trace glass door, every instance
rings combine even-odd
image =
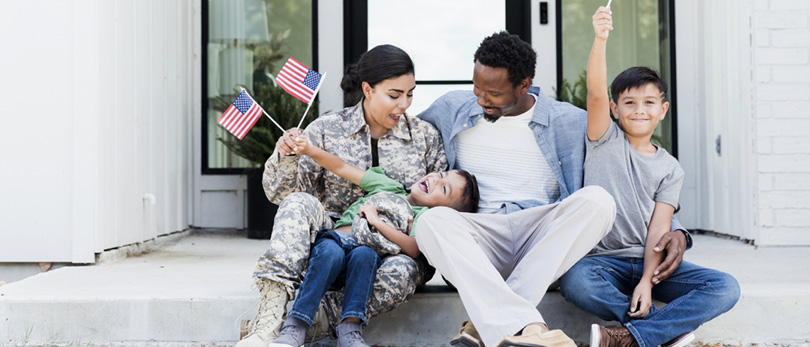
[[[621,0],[612,2],[611,7],[613,14],[614,29],[610,35],[607,50],[607,73],[609,82],[622,71],[633,66],[645,66],[656,70],[669,85],[670,110],[666,118],[660,123],[653,136],[653,140],[677,157],[677,146],[675,132],[677,108],[675,98],[673,51],[674,36],[671,0]],[[584,78],[588,59],[594,36],[592,24],[592,16],[598,7],[606,5],[607,0],[558,1],[560,22],[559,27],[561,40],[560,45],[561,55],[558,68],[558,83],[557,92],[558,98],[574,103],[583,108],[586,94]]]

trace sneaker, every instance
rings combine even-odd
[[[529,325],[525,327],[520,335],[512,336],[506,336],[496,343],[496,347],[576,347],[576,343],[571,339],[561,330],[554,330],[543,332],[539,326],[533,325]]]
[[[695,339],[695,335],[691,332],[687,332],[661,345],[661,347],[682,347],[686,345]]]
[[[337,339],[337,335],[335,329],[338,323],[341,319],[343,293],[338,291],[328,291],[323,297],[314,317],[313,318],[313,323],[307,331],[305,342],[316,342],[328,337],[333,339]]]
[[[237,343],[235,347],[265,347],[278,336],[279,331],[282,324],[288,298],[288,294],[285,288],[280,283],[265,279],[260,279],[255,284],[258,288],[260,292],[259,308],[256,317],[247,324],[247,334]]]
[[[306,323],[294,317],[288,317],[285,321],[278,336],[268,347],[301,347],[304,343],[304,338],[307,328]]]
[[[639,345],[634,337],[626,327],[622,326],[603,327],[597,324],[592,324],[591,329],[590,347],[638,347]]]
[[[370,347],[364,340],[362,336],[362,328],[360,323],[351,323],[345,322],[337,325],[336,329],[338,337],[337,347]]]
[[[463,322],[459,331],[450,343],[451,346],[476,347],[483,347],[480,336],[476,329],[471,321]]]

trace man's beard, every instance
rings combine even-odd
[[[484,113],[483,116],[485,120],[491,123],[493,123],[497,121],[500,117],[493,117]]]

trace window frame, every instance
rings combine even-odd
[[[202,122],[201,127],[201,171],[202,175],[244,175],[249,168],[209,168],[208,147],[209,142],[208,133],[208,108],[209,104],[208,99],[208,57],[206,48],[208,44],[209,34],[208,30],[209,26],[209,15],[208,0],[201,0],[201,102],[201,115],[199,119]],[[311,69],[318,71],[318,0],[312,0],[312,65]]]

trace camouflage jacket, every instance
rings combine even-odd
[[[290,193],[302,191],[309,193],[318,198],[330,216],[338,218],[354,202],[364,195],[363,189],[326,170],[306,156],[280,156],[276,150],[266,162],[263,178],[263,187],[267,197],[272,203],[279,204]],[[446,170],[447,162],[441,138],[437,130],[430,124],[418,118],[405,116],[400,118],[398,125],[389,131],[378,140],[378,155],[379,165],[387,176],[409,187],[428,173]],[[341,158],[350,164],[363,170],[369,169],[372,163],[371,150],[371,139],[368,126],[365,121],[361,100],[358,104],[338,112],[324,115],[312,122],[304,131],[311,144],[319,147]]]

